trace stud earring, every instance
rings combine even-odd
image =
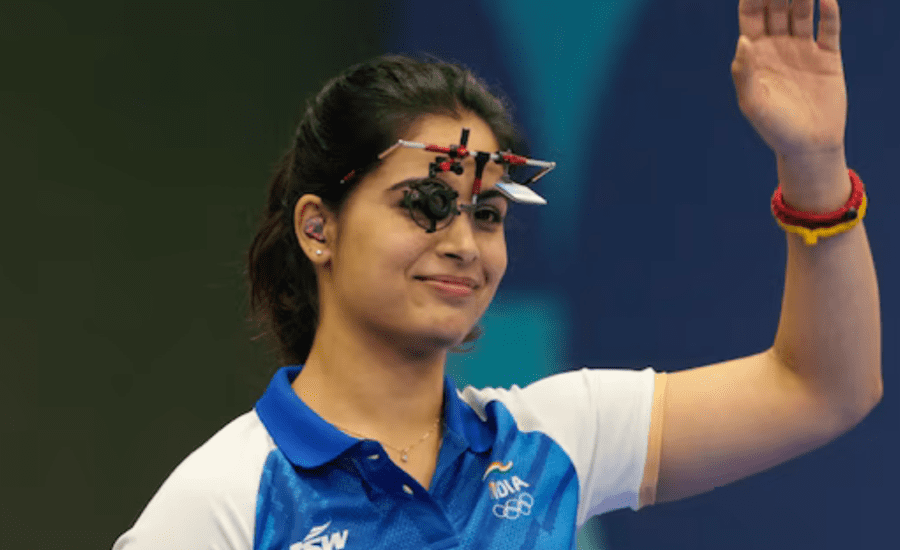
[[[322,250],[317,250],[316,253],[318,255],[322,255]]]

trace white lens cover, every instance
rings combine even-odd
[[[498,182],[495,187],[505,196],[517,203],[544,205],[547,204],[547,201],[527,186],[512,182]]]

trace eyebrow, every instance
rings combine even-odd
[[[495,188],[484,190],[478,194],[478,203],[497,197],[502,198],[509,206],[510,199]],[[384,192],[389,193],[408,186],[414,183],[421,181],[426,178],[408,178],[393,185]]]
[[[393,185],[384,192],[389,193],[400,189],[407,186],[411,185],[411,184],[422,180],[424,178],[408,178],[397,183]]]
[[[478,194],[478,202],[486,201],[493,198],[498,197],[502,198],[508,204],[510,203],[510,199],[495,188],[490,188],[492,189],[485,190]]]

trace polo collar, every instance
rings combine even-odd
[[[277,446],[291,463],[302,468],[315,468],[331,461],[361,441],[356,438],[349,436],[322,418],[305,404],[294,391],[291,384],[302,369],[302,365],[291,365],[279,369],[273,377],[267,389],[255,405],[256,412]],[[444,418],[447,430],[451,432],[471,450],[480,453],[490,449],[494,430],[478,417],[474,410],[461,400],[453,382],[445,375],[444,388]]]

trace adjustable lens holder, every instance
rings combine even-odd
[[[514,182],[506,176],[494,185],[497,190],[512,201],[529,204],[546,204],[546,200],[528,187],[556,167],[556,163],[531,159],[510,153],[497,152],[469,151],[467,146],[470,130],[463,127],[459,145],[446,146],[400,140],[377,156],[379,161],[400,147],[419,149],[440,154],[429,165],[428,178],[411,184],[409,190],[405,192],[402,204],[408,208],[411,216],[426,232],[431,233],[448,226],[454,217],[460,213],[459,208],[470,210],[477,203],[485,167],[491,161],[504,167],[504,174],[508,174],[509,166],[529,166],[541,169],[522,183]],[[459,193],[438,177],[441,172],[449,172],[462,176],[464,170],[461,161],[469,156],[473,156],[475,160],[475,176],[473,184],[471,205],[456,205]],[[350,181],[357,175],[357,170],[353,170],[340,180],[341,185]]]

